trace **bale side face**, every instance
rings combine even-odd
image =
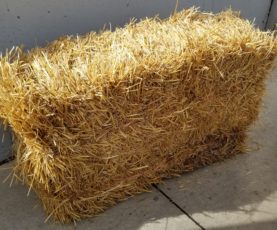
[[[62,222],[70,221],[98,214],[118,201],[146,190],[151,183],[158,183],[163,178],[194,169],[234,155],[243,151],[246,131],[257,118],[264,89],[265,78],[272,65],[277,52],[277,42],[273,35],[253,28],[250,23],[241,19],[229,11],[215,15],[202,13],[190,9],[174,15],[166,20],[148,19],[136,24],[132,22],[124,28],[118,29],[114,32],[106,31],[99,34],[91,33],[81,37],[64,37],[50,44],[45,48],[37,48],[25,55],[19,51],[11,52],[0,60],[0,116],[13,127],[17,137],[17,164],[15,171],[17,175],[36,191],[49,215]]]

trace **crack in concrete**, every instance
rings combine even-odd
[[[15,159],[15,157],[13,156],[9,157],[7,159],[0,161],[0,166],[9,162]]]
[[[159,192],[171,203],[177,208],[184,214],[199,227],[201,230],[205,230],[205,228],[198,222],[186,211],[180,206],[170,197],[162,190],[157,186],[157,185],[153,184],[153,187]]]

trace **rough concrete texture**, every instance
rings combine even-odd
[[[238,229],[265,230],[277,230],[277,179],[276,175],[277,169],[277,91],[277,69],[268,82],[268,89],[262,114],[260,119],[250,132],[249,145],[250,152],[225,161],[199,170],[192,173],[185,174],[178,178],[168,180],[157,189],[153,188],[153,192],[139,195],[117,205],[98,217],[81,221],[74,225],[61,226],[51,222],[43,223],[46,217],[36,196],[32,193],[26,198],[28,189],[20,184],[14,185],[10,188],[8,183],[0,183],[0,230],[59,229],[63,230],[82,229],[106,230],[110,229],[143,230],[157,229],[180,230],[200,229],[199,224],[203,229],[220,230]],[[4,169],[11,167],[11,163],[0,166],[0,181],[4,180],[10,172]]]

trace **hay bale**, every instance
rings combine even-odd
[[[30,186],[40,198],[48,214],[62,223],[98,214],[118,201],[147,190],[150,184],[160,182],[162,178],[171,176],[203,166],[232,156],[243,151],[247,128],[257,119],[265,84],[265,78],[272,65],[277,52],[277,41],[272,33],[260,31],[231,11],[222,12],[218,14],[202,13],[194,9],[189,9],[171,16],[168,20],[146,19],[138,23],[132,22],[123,28],[118,28],[114,32],[104,31],[98,34],[93,32],[81,37],[63,37],[51,43],[46,48],[36,48],[25,54],[18,48],[7,53],[0,61],[0,114],[4,121],[12,127],[16,135],[16,176]]]

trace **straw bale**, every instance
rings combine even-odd
[[[102,212],[119,201],[147,190],[152,183],[159,183],[161,179],[192,170],[235,155],[244,151],[246,133],[251,124],[257,119],[265,87],[265,79],[273,64],[277,51],[277,42],[273,33],[260,31],[248,21],[241,19],[237,13],[230,10],[216,14],[203,13],[193,8],[174,14],[164,21],[156,17],[137,22],[133,20],[123,28],[118,28],[114,31],[105,30],[98,33],[92,32],[82,36],[66,36],[52,42],[44,48],[35,48],[25,54],[19,47],[7,52],[0,60],[0,115],[6,124],[12,127],[15,134],[16,164],[13,176],[30,186],[39,196],[48,215],[63,223],[95,215]]]

